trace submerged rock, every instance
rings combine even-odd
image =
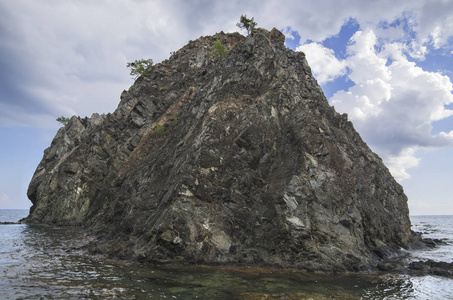
[[[284,47],[284,35],[277,30],[256,29],[249,37],[221,33],[192,41],[163,62],[149,68],[149,75],[138,78],[128,91],[122,92],[120,104],[113,114],[97,115],[83,119],[74,116],[66,126],[60,129],[36,170],[29,187],[28,195],[33,204],[27,221],[31,223],[50,223],[85,226],[100,239],[98,243],[91,245],[92,249],[120,257],[157,262],[222,264],[271,265],[328,271],[363,270],[376,267],[386,254],[407,245],[414,237],[410,229],[407,200],[402,188],[393,178],[379,157],[370,150],[346,116],[338,114],[329,104],[313,76],[304,54]],[[218,59],[210,55],[215,40],[220,40],[230,53]]]

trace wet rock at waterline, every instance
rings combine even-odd
[[[28,195],[33,204],[27,222],[85,226],[98,238],[98,242],[91,245],[92,250],[120,257],[162,263],[183,263],[269,265],[328,271],[363,270],[377,267],[385,255],[408,244],[415,238],[411,232],[407,200],[402,188],[392,177],[380,158],[368,148],[345,115],[338,114],[329,104],[312,74],[304,54],[284,47],[284,35],[277,30],[256,29],[250,36],[220,33],[190,42],[166,60],[149,68],[148,75],[139,77],[130,88],[122,93],[119,105],[114,113],[105,115],[94,114],[89,118],[72,117],[69,123],[59,130],[36,170],[29,187]],[[213,42],[219,40],[230,53],[221,57],[212,56]]]

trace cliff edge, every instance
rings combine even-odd
[[[313,76],[304,54],[284,47],[284,35],[275,28],[271,31],[256,28],[250,36],[220,33],[191,41],[167,60],[148,69],[148,75],[139,77],[130,88],[122,93],[119,105],[114,113],[106,115],[93,114],[90,118],[72,117],[69,123],[59,130],[33,176],[27,194],[33,204],[26,222],[85,226],[99,238],[91,249],[120,257],[155,262],[222,264],[269,265],[328,271],[367,270],[378,265],[387,252],[406,246],[412,239],[407,200],[402,188],[393,178],[379,157],[368,148],[346,116],[338,114],[329,104]],[[220,40],[230,53],[218,59],[210,55],[215,40]]]

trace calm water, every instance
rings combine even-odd
[[[453,299],[453,280],[432,276],[419,277],[378,275],[317,275],[291,271],[268,270],[253,268],[203,267],[168,267],[164,268],[106,259],[100,256],[90,256],[78,248],[88,241],[82,230],[75,228],[57,228],[22,225],[0,225],[0,299],[269,299],[264,294],[273,294],[275,299]],[[449,262],[453,261],[453,216],[418,216],[412,218],[414,230],[423,232],[425,237],[446,238],[447,245],[431,251],[415,251],[413,255],[420,258],[430,258]],[[0,210],[0,222],[16,221],[27,215],[28,211]]]

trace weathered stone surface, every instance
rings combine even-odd
[[[284,36],[277,30],[257,29],[247,38],[237,34],[220,34],[190,42],[167,60],[150,68],[150,76],[138,78],[128,91],[123,91],[118,109],[111,114],[82,119],[74,117],[57,134],[38,167],[29,187],[28,195],[33,204],[27,221],[62,224],[77,224],[87,226],[100,240],[91,249],[118,256],[156,262],[251,264],[275,265],[327,271],[362,270],[376,267],[386,254],[406,245],[412,240],[406,197],[401,186],[394,180],[380,158],[368,148],[345,115],[340,115],[330,106],[313,76],[303,53],[290,50],[284,46]],[[217,38],[229,49],[229,54],[216,61],[210,54]],[[156,130],[161,125],[165,130]]]
[[[432,275],[453,278],[453,262],[449,263],[445,262],[438,262],[431,260],[427,260],[425,261],[415,261],[410,263],[409,266],[410,274],[419,276]]]

